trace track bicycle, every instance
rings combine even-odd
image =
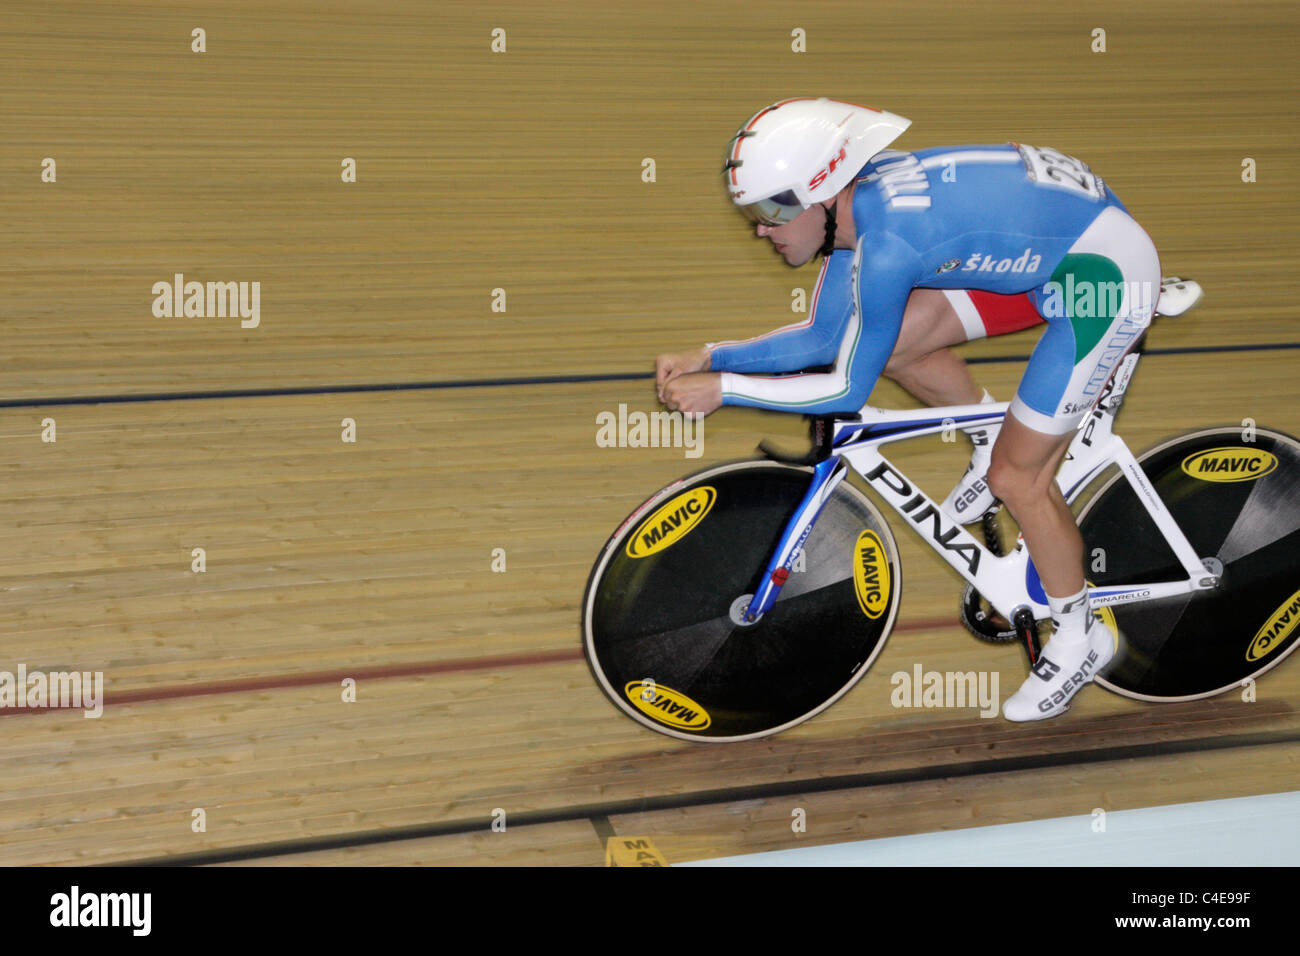
[[[762,458],[717,465],[675,481],[643,502],[611,535],[592,568],[582,606],[583,649],[598,684],[615,706],[645,727],[682,740],[725,742],[760,738],[792,728],[828,708],[862,678],[881,652],[898,613],[902,576],[892,529],[863,489],[869,488],[968,583],[960,602],[960,619],[975,636],[991,642],[1020,641],[1033,665],[1039,652],[1038,624],[1050,617],[1045,592],[1022,539],[1003,549],[993,511],[981,518],[982,542],[946,513],[879,450],[885,445],[957,428],[1001,423],[1009,403],[907,410],[864,407],[858,414],[809,417],[812,450],[796,457],[761,443]],[[1094,680],[1112,692],[1143,701],[1184,701],[1221,694],[1276,667],[1296,646],[1300,616],[1300,440],[1263,426],[1202,428],[1164,440],[1136,457],[1112,427],[1142,354],[1141,340],[1118,365],[1073,439],[1056,480],[1067,502],[1075,505],[1087,555],[1105,556],[1088,574],[1090,606],[1117,635],[1117,653]]]

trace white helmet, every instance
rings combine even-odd
[[[773,226],[791,221],[812,205],[835,196],[872,157],[887,147],[912,124],[908,119],[873,108],[825,98],[799,98],[782,101],[757,112],[732,138],[723,172],[733,202],[753,221]]]

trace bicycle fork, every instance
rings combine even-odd
[[[742,613],[742,623],[752,624],[772,607],[789,576],[793,564],[819,515],[836,487],[848,474],[848,464],[837,456],[822,460],[814,466],[814,474],[809,488],[787,527],[761,578],[760,585]]]

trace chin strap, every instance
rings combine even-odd
[[[829,207],[823,206],[826,215],[825,226],[825,240],[820,250],[820,255],[827,257],[833,252],[837,227],[836,216],[836,205],[834,201]]]

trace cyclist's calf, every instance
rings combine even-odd
[[[1018,524],[1048,594],[1061,596],[1072,594],[1083,587],[1083,542],[1072,514],[1055,482],[1055,475],[1072,435],[1048,435],[1037,432],[1020,423],[1013,415],[1008,415],[993,449],[988,475],[990,491],[1006,505]]]

